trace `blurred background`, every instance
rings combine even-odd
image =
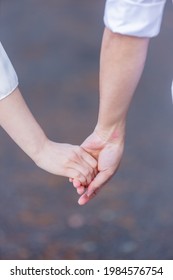
[[[171,1],[167,1],[160,36],[151,41],[148,57],[144,73],[136,92],[128,117],[125,153],[119,171],[96,198],[84,207],[77,204],[78,196],[72,186],[66,178],[52,175],[45,172],[36,167],[30,159],[23,153],[1,128],[0,133],[0,259],[139,259],[173,259],[173,108],[171,96],[171,83],[173,75],[173,14]],[[15,0],[3,0],[0,7],[0,38],[18,74],[20,82],[20,88],[32,112],[47,134],[52,140],[74,144],[80,144],[92,131],[97,120],[98,104],[98,87],[99,53],[104,25],[102,20],[105,0],[82,1],[76,0]]]

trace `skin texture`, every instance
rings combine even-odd
[[[87,191],[81,186],[80,182],[73,181],[73,183],[77,190],[78,194],[82,195],[78,201],[80,205],[86,204],[89,200],[93,198],[105,184],[117,171],[123,153],[125,137],[125,130],[127,114],[130,104],[144,67],[148,48],[149,40],[148,38],[141,38],[112,33],[109,29],[105,28],[103,36],[100,60],[100,99],[98,121],[93,133],[85,140],[81,146],[88,152],[98,160],[98,174],[94,179],[87,187]]]
[[[95,131],[83,142],[82,146],[85,150],[97,159],[98,163],[98,172],[96,176],[93,181],[89,184],[87,190],[80,198],[78,202],[81,206],[82,205],[86,203],[93,198],[110,179],[115,173],[117,170],[119,166],[123,151],[124,147],[124,143],[123,139],[117,138],[112,142],[107,141],[106,143]]]
[[[53,174],[69,177],[77,191],[81,196],[78,202],[81,205],[85,204],[93,198],[105,184],[116,172],[120,163],[124,148],[125,128],[128,109],[137,85],[143,70],[147,52],[149,39],[126,36],[114,33],[105,28],[103,37],[100,61],[100,104],[97,124],[93,132],[82,144],[81,147],[53,142],[45,134],[34,118],[27,106],[18,88],[11,94],[5,98],[0,103],[0,124],[3,128],[23,151],[34,161],[37,166]]]
[[[47,137],[33,116],[25,102],[18,88],[14,92],[5,98],[0,102],[0,123],[3,128],[22,150],[34,161],[36,165],[45,170],[53,174],[59,175],[67,177],[71,177],[75,180],[79,180],[82,184],[87,185],[91,182],[95,175],[95,170],[97,163],[95,159],[85,151],[82,147],[65,144],[58,143],[54,142],[47,138]]]

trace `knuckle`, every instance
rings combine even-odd
[[[74,176],[78,179],[81,179],[81,175],[80,171],[76,171],[76,175]]]
[[[81,147],[80,147],[76,145],[74,148],[75,153],[77,153],[77,154],[81,153]]]
[[[94,172],[94,168],[90,166],[89,165],[89,170],[90,174],[93,174]]]
[[[88,167],[83,170],[86,177],[87,176],[88,176],[90,172]]]
[[[86,182],[85,181],[85,179],[84,176],[79,172],[81,171],[76,171],[75,178],[76,179],[80,181],[82,183]]]
[[[86,178],[90,177],[91,172],[90,172],[89,168],[88,170],[86,170],[85,174]]]
[[[71,152],[69,160],[72,160],[73,161],[77,160],[77,155],[75,151],[74,150],[72,151]]]
[[[97,166],[97,161],[95,160],[93,160],[93,162],[92,166],[95,170]]]

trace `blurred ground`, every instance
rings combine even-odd
[[[170,0],[166,7],[160,36],[152,40],[144,73],[138,88],[128,116],[126,147],[122,163],[118,173],[97,198],[84,207],[78,206],[77,201],[78,197],[67,179],[51,175],[37,168],[30,160],[11,140],[1,129],[0,134],[0,259],[173,259],[173,141],[173,110],[170,90],[173,73],[173,14]],[[20,80],[20,87],[26,100],[37,119],[51,139],[61,142],[69,142],[75,144],[79,144],[87,137],[94,127],[97,118],[98,102],[98,70],[100,45],[103,27],[102,17],[104,8],[104,1],[54,0],[29,0],[3,0],[0,7],[0,33],[1,40],[15,67]]]

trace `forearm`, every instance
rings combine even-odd
[[[58,143],[54,142],[47,138],[47,137],[33,116],[25,102],[18,88],[12,93],[0,101],[0,125],[24,152],[34,161],[36,165],[44,170],[56,175],[59,175],[69,177],[81,182],[84,185],[88,185],[91,181],[95,173],[96,165],[96,161],[80,147],[67,144]]]
[[[125,125],[127,112],[135,90],[141,76],[144,66],[148,47],[149,39],[126,36],[115,33],[113,33],[106,28],[104,33],[103,38],[100,61],[100,103],[98,121],[95,131],[99,131],[106,140],[113,136],[124,135]]]
[[[32,160],[36,161],[40,150],[43,146],[46,139],[47,139],[43,131],[39,125],[34,118],[32,114],[28,108],[18,88],[14,92],[2,100],[0,102],[0,124],[2,127],[16,143]]]

